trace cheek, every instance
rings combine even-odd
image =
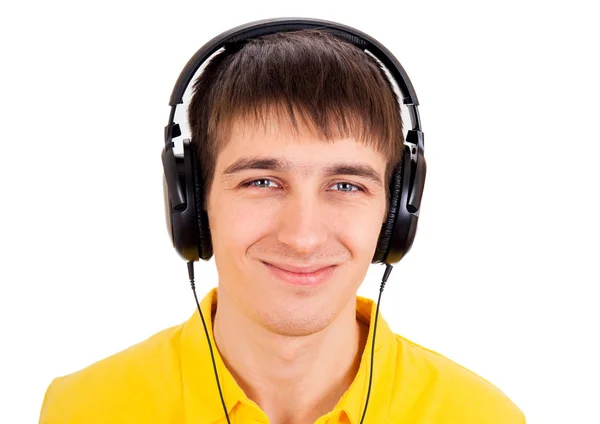
[[[381,213],[369,211],[365,209],[360,213],[351,213],[339,214],[335,222],[335,235],[352,253],[353,257],[371,261],[374,253],[378,237],[381,230]]]
[[[219,205],[209,216],[213,244],[215,251],[222,249],[226,251],[245,249],[261,237],[273,222],[273,218],[269,216],[268,209],[263,206],[252,205],[247,202],[234,201],[230,202],[222,201]]]

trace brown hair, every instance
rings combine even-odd
[[[403,135],[399,101],[388,78],[378,62],[359,48],[325,31],[311,29],[271,34],[228,46],[223,52],[213,55],[195,82],[188,115],[192,141],[197,147],[197,154],[203,183],[204,206],[213,181],[217,158],[228,139],[229,132],[235,119],[265,127],[269,117],[288,118],[297,133],[297,115],[314,130],[319,140],[331,142],[337,138],[353,137],[358,141],[372,146],[387,159],[385,175],[387,205],[389,205],[389,186],[394,168],[403,156]]]

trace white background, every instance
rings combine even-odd
[[[428,1],[358,3],[325,1],[278,2],[128,1],[94,2],[5,2],[0,9],[1,76],[0,225],[0,423],[36,423],[44,393],[52,378],[75,371],[187,319],[196,310],[184,263],[170,245],[164,218],[160,154],[171,91],[181,69],[201,45],[225,30],[255,20],[279,17],[311,17],[336,21],[364,31],[388,47],[405,67],[417,91],[425,136],[428,173],[417,237],[410,253],[394,268],[383,295],[381,313],[396,332],[471,369],[500,388],[525,412],[529,423],[600,423],[600,364],[598,289],[599,140],[598,23],[591,2],[507,1],[498,2]],[[213,260],[196,265],[200,297],[217,283]],[[376,299],[383,266],[373,264],[359,294]]]

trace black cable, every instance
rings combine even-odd
[[[200,307],[195,289],[194,276],[193,261],[187,262],[189,276],[191,285],[199,312],[201,317],[209,347],[214,371],[221,400],[228,424],[231,424],[229,418],[226,406],[224,400],[219,380],[215,361],[213,351],[205,321]],[[386,266],[380,287],[379,295],[377,303],[375,320],[373,332],[370,367],[369,383],[368,388],[365,406],[360,424],[362,424],[364,420],[368,405],[372,382],[373,367],[375,340],[379,311],[379,306],[383,290],[393,267],[392,265],[386,264]]]
[[[187,264],[188,268],[188,272],[190,280],[191,285],[199,312],[201,317],[204,328],[210,351],[213,365],[214,372],[216,379],[218,388],[226,418],[228,424],[231,424],[226,406],[224,400],[219,380],[215,361],[213,351],[204,317],[203,316],[198,300],[197,295],[195,290],[194,275],[193,261],[189,261]]]
[[[378,319],[379,311],[379,306],[383,290],[393,266],[387,263],[386,266],[380,287],[379,295],[377,303],[375,321],[374,325],[373,334],[371,354],[370,369],[369,382],[366,401],[365,406],[361,420],[359,424],[362,424],[367,410],[370,394],[372,381],[373,369],[373,363],[375,354],[374,350],[375,346],[375,339]]]

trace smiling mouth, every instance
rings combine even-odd
[[[279,269],[288,272],[301,275],[308,275],[313,274],[331,267],[336,265],[335,264],[321,265],[309,267],[300,267],[284,264],[286,265],[274,264],[262,261],[265,264]]]
[[[263,261],[260,261],[264,264],[271,274],[279,280],[292,285],[309,286],[316,286],[328,280],[337,268],[339,265],[333,265],[322,267],[312,272],[307,272],[301,273],[289,271]]]

